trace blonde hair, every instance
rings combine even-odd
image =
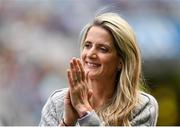
[[[109,102],[100,108],[96,111],[99,116],[106,124],[107,125],[123,125],[130,126],[130,122],[129,120],[131,116],[131,114],[137,104],[139,87],[140,83],[141,65],[141,58],[139,49],[136,40],[135,35],[132,29],[127,22],[118,15],[113,13],[106,13],[96,16],[92,23],[87,25],[83,30],[81,34],[81,50],[83,49],[84,45],[84,41],[90,28],[93,26],[99,26],[109,31],[112,35],[114,39],[114,45],[116,48],[118,54],[122,60],[122,67],[120,71],[118,72],[117,77],[117,83],[115,91],[113,96],[110,102]]]

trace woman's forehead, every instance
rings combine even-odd
[[[85,39],[85,41],[95,41],[99,43],[105,43],[109,45],[110,44],[111,45],[114,39],[113,38],[113,37],[109,31],[101,27],[97,26],[92,26],[94,27],[91,27],[87,33],[87,35]]]

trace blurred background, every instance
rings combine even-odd
[[[158,100],[159,106],[159,112],[158,125],[180,125],[180,59],[180,0],[91,0],[8,0],[0,0],[0,125],[3,126],[38,125],[40,120],[41,110],[48,97],[54,90],[68,86],[67,85],[66,70],[69,65],[69,60],[74,56],[79,58],[79,45],[78,40],[79,34],[84,25],[90,21],[97,13],[110,11],[118,13],[125,19],[126,19],[133,28],[136,34],[141,50],[143,58],[143,71],[146,82],[149,85],[151,93]]]

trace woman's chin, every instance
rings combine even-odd
[[[96,71],[90,70],[85,71],[86,75],[88,72],[88,76],[90,79],[94,79],[98,77],[98,73]]]
[[[88,76],[90,79],[94,79],[98,77],[99,76],[95,73],[93,73],[89,72]]]

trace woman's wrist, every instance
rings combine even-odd
[[[75,125],[75,122],[71,123],[73,122],[66,122],[68,121],[64,118],[62,118],[61,121],[61,125],[64,126],[71,126]]]
[[[88,114],[90,112],[94,110],[90,107],[80,107],[77,109],[80,109],[76,112],[78,112],[79,118],[81,118]]]
[[[63,117],[61,121],[62,121],[63,126],[70,126],[67,124],[66,123],[64,120],[64,119]]]

